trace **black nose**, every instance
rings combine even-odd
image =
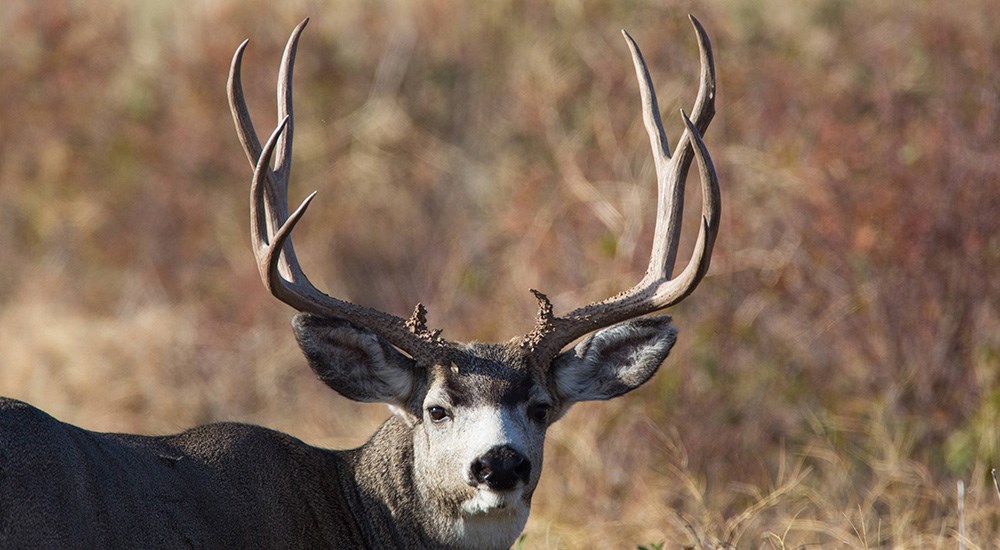
[[[520,453],[508,446],[498,446],[491,449],[476,459],[471,466],[472,484],[486,484],[490,489],[499,490],[507,490],[512,489],[520,482],[527,482],[531,471],[531,463]]]

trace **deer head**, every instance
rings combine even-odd
[[[437,509],[456,539],[469,547],[492,540],[513,542],[523,526],[541,469],[545,431],[576,402],[614,398],[640,386],[654,375],[674,344],[676,332],[666,315],[646,316],[680,302],[694,290],[708,270],[721,215],[718,178],[702,137],[714,115],[715,77],[710,41],[700,23],[692,17],[701,55],[700,84],[691,119],[681,111],[685,129],[671,155],[647,67],[636,43],[623,31],[638,78],[644,121],[654,156],[658,193],[655,233],[647,272],[636,285],[618,295],[557,315],[545,294],[532,289],[539,306],[535,326],[526,334],[498,344],[451,342],[427,325],[425,308],[419,304],[407,319],[323,294],[308,280],[297,260],[290,236],[316,194],[311,194],[290,214],[287,199],[293,137],[292,74],[298,40],[308,20],[296,26],[287,44],[279,70],[278,109],[280,122],[262,147],[251,121],[240,82],[241,63],[247,41],[240,45],[233,60],[227,89],[237,131],[253,170],[251,185],[251,238],[262,282],[275,297],[299,311],[294,320],[294,332],[311,367],[326,384],[350,400],[387,403],[409,436],[415,489],[424,503]],[[701,183],[702,217],[693,255],[677,276],[672,278],[680,235],[685,180],[692,162],[696,163]],[[563,349],[588,334],[575,348]]]

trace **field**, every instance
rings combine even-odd
[[[713,41],[719,78],[718,115],[705,137],[722,178],[723,221],[711,271],[694,295],[671,311],[681,332],[677,346],[653,381],[620,400],[577,406],[549,432],[545,470],[521,548],[605,548],[993,548],[1000,547],[1000,492],[990,471],[1000,464],[1000,46],[990,0],[860,2],[829,0],[414,2],[396,1],[178,2],[13,1],[0,8],[0,360],[0,394],[24,399],[62,419],[95,430],[168,434],[202,422],[233,420],[263,424],[326,447],[358,446],[388,414],[383,406],[349,403],[314,379],[291,336],[290,310],[269,296],[260,283],[249,247],[248,164],[235,136],[224,91],[234,47],[249,36],[243,83],[260,133],[273,128],[276,68],[288,31],[309,15],[296,69],[296,143],[291,200],[320,191],[295,238],[299,256],[315,283],[335,295],[405,316],[419,300],[449,339],[503,340],[529,330],[536,312],[530,287],[547,292],[560,312],[615,293],[638,281],[648,257],[656,190],[633,71],[619,28],[636,38],[650,66],[672,144],[697,91],[698,56],[687,12],[699,17]],[[696,234],[698,191],[690,185],[682,262]]]

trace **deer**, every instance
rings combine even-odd
[[[533,329],[502,343],[452,342],[427,325],[426,308],[419,303],[408,319],[329,296],[311,283],[298,263],[290,236],[316,195],[315,191],[289,213],[288,190],[293,141],[292,76],[298,43],[308,18],[293,29],[280,62],[277,95],[279,122],[262,146],[244,100],[241,71],[247,40],[236,49],[227,81],[228,97],[239,140],[252,167],[250,215],[252,248],[263,284],[274,297],[298,311],[291,325],[308,363],[319,379],[348,400],[388,404],[391,414],[364,445],[350,450],[324,450],[268,428],[236,423],[213,423],[168,436],[97,433],[64,423],[21,401],[0,398],[0,548],[176,548],[509,548],[523,532],[541,471],[545,433],[574,403],[615,398],[641,386],[654,375],[673,347],[677,333],[669,315],[657,313],[686,299],[706,275],[719,228],[721,203],[718,176],[702,137],[715,113],[715,70],[710,40],[701,24],[691,16],[700,51],[700,80],[692,118],[680,110],[685,129],[672,152],[668,144],[649,71],[635,40],[622,30],[638,80],[645,129],[652,149],[658,189],[656,221],[648,269],[635,287],[557,316],[547,295],[532,289],[538,308]],[[685,181],[692,163],[697,165],[703,200],[699,232],[689,262],[673,277],[680,237]]]

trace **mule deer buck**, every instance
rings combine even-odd
[[[315,194],[290,214],[287,199],[292,143],[292,69],[304,20],[291,34],[280,66],[278,96],[280,122],[262,147],[244,101],[240,75],[246,40],[236,51],[227,85],[238,135],[253,169],[250,212],[253,249],[264,285],[279,299],[297,310],[293,330],[311,367],[326,384],[350,400],[387,403],[393,413],[364,446],[351,450],[323,450],[262,427],[229,423],[199,426],[177,435],[158,437],[90,432],[58,421],[32,406],[10,399],[0,400],[0,547],[85,547],[314,548],[318,547],[505,548],[513,544],[524,527],[541,469],[545,431],[577,401],[609,399],[631,391],[651,378],[674,344],[676,332],[667,315],[645,316],[680,302],[694,290],[707,271],[719,224],[720,196],[717,175],[701,137],[714,114],[715,78],[711,47],[703,27],[692,16],[701,54],[700,85],[691,120],[681,112],[686,128],[671,156],[647,67],[635,42],[624,32],[638,78],[645,126],[652,146],[659,193],[654,239],[647,273],[634,287],[617,295],[556,316],[546,295],[532,290],[538,303],[537,323],[528,334],[497,344],[450,342],[428,327],[422,304],[406,319],[327,296],[311,284],[298,264],[289,236]],[[701,182],[702,218],[692,258],[676,278],[671,278],[677,254],[685,180],[692,161],[697,164]],[[562,348],[590,333],[571,350]]]

